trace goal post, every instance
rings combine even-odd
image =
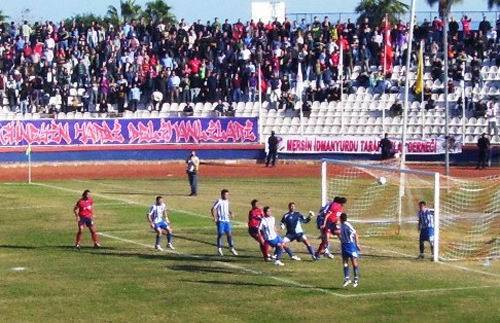
[[[433,261],[439,261],[440,239],[440,174],[436,172],[434,175],[434,229],[435,227],[434,238]]]
[[[434,246],[432,256],[434,261],[439,261],[440,199],[440,177],[439,173],[420,170],[402,169],[391,165],[366,162],[353,162],[330,159],[322,159],[321,168],[321,197],[323,206],[336,195],[346,197],[348,201],[346,208],[350,221],[358,223],[362,234],[370,236],[396,236],[401,235],[408,239],[415,239],[415,246],[418,246],[417,223],[418,202],[424,200],[434,209]]]

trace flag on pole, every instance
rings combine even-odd
[[[423,48],[423,41],[421,41],[418,56],[417,74],[416,76],[415,93],[419,94],[423,93],[424,87],[424,69]]]
[[[389,22],[388,15],[386,15],[384,20],[384,24],[383,29],[384,35],[383,39],[384,43],[384,48],[382,56],[382,60],[381,64],[383,67],[383,74],[385,75],[388,73],[392,72],[393,58],[393,51],[390,34],[391,30],[391,27]]]
[[[29,156],[30,156],[32,151],[31,144],[28,144],[26,151],[26,155]]]
[[[304,85],[303,78],[302,66],[300,62],[298,64],[298,70],[296,82],[296,94],[298,98],[299,101],[302,102],[302,97]]]
[[[343,40],[342,37],[339,46],[340,46],[339,61],[339,78],[342,83],[344,67],[343,49],[344,51],[343,44]]]

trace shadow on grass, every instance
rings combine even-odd
[[[171,270],[178,271],[183,271],[195,273],[217,273],[228,274],[241,275],[241,270],[228,268],[227,267],[213,266],[186,265],[174,265],[172,266],[168,266],[167,268]]]
[[[91,254],[98,256],[105,256],[131,258],[164,261],[187,261],[191,262],[195,261],[204,262],[222,262],[226,263],[239,262],[251,263],[261,258],[250,256],[236,256],[238,257],[231,256],[223,257],[213,254],[195,254],[185,255],[176,253],[154,252],[131,252],[126,250],[122,251],[102,248],[98,249],[89,248],[87,249],[83,249],[79,252]]]
[[[180,280],[188,283],[202,284],[217,285],[240,286],[262,287],[267,288],[271,287],[282,288],[300,289],[305,290],[310,290],[315,291],[319,289],[331,291],[339,291],[344,289],[338,287],[327,287],[329,288],[310,286],[301,286],[285,284],[258,283],[254,282],[232,281],[203,280],[184,280]]]
[[[217,245],[213,242],[210,242],[205,240],[197,239],[190,237],[189,237],[182,235],[175,234],[175,232],[174,231],[175,239],[179,239],[198,243],[207,245],[212,246],[215,248],[216,246]],[[238,247],[235,243],[235,248],[239,251],[249,252],[255,250],[251,250],[238,248]],[[244,258],[246,256],[239,256],[237,257],[242,257]],[[226,243],[225,239],[223,238],[224,243]],[[214,236],[214,240],[215,242],[215,234]]]

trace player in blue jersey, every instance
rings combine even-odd
[[[259,227],[259,231],[261,231],[263,235],[265,240],[271,247],[275,248],[275,254],[276,258],[275,261],[275,265],[283,266],[285,265],[281,262],[281,258],[284,250],[293,260],[301,260],[296,256],[294,256],[292,251],[288,247],[281,236],[277,234],[275,224],[275,219],[272,215],[271,208],[267,206],[263,208],[264,215],[261,220]]]
[[[211,209],[212,216],[217,228],[217,250],[219,255],[223,257],[222,244],[221,240],[223,235],[227,235],[227,240],[231,253],[236,256],[238,255],[233,243],[232,234],[231,218],[234,218],[233,213],[230,209],[229,202],[229,192],[226,188],[221,191],[221,198],[216,201],[215,202]]]
[[[288,204],[288,212],[284,214],[281,220],[281,225],[284,230],[286,227],[286,235],[283,240],[287,244],[290,242],[295,241],[302,242],[306,247],[313,260],[317,260],[314,251],[312,247],[309,243],[305,234],[303,230],[302,225],[310,222],[312,217],[314,214],[311,210],[308,216],[306,217],[296,210],[296,205],[293,201]]]
[[[433,254],[434,240],[434,210],[427,208],[426,201],[420,201],[418,205],[419,206],[419,210],[417,214],[418,220],[418,225],[417,229],[419,230],[419,245],[420,253],[418,257],[420,259],[424,259],[424,248],[425,250],[424,242],[427,241],[429,242],[431,250],[431,254]]]
[[[167,247],[171,249],[175,249],[173,246],[173,234],[167,212],[167,208],[163,200],[162,196],[157,196],[154,204],[150,208],[146,216],[147,219],[151,227],[156,233],[156,238],[155,249],[161,251],[163,250],[160,243],[161,241],[161,234],[166,234],[168,243]]]
[[[347,287],[351,282],[349,270],[349,260],[351,261],[353,269],[354,274],[354,278],[353,287],[357,287],[359,283],[359,272],[358,259],[360,250],[359,245],[359,239],[356,231],[352,225],[347,221],[347,216],[345,213],[341,213],[340,218],[340,228],[336,232],[338,235],[341,242],[341,247],[343,263],[344,281],[343,287]]]

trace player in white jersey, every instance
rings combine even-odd
[[[347,287],[351,283],[349,271],[349,261],[350,259],[353,267],[354,275],[354,280],[353,287],[357,287],[359,283],[359,272],[358,259],[360,250],[359,247],[359,240],[358,235],[356,231],[352,225],[347,221],[347,216],[345,213],[341,213],[340,218],[340,228],[336,232],[338,235],[341,242],[341,247],[343,263],[344,278],[344,282],[343,287]]]
[[[236,256],[238,255],[233,243],[232,234],[231,218],[235,217],[230,209],[228,197],[229,197],[229,191],[226,189],[221,190],[221,191],[221,198],[216,201],[215,202],[211,209],[212,216],[217,228],[217,250],[219,255],[223,256],[222,248],[222,244],[221,240],[223,235],[227,235],[227,240],[231,253]]]
[[[160,243],[161,241],[161,234],[166,234],[168,243],[167,247],[171,249],[175,249],[173,245],[173,234],[167,212],[167,208],[163,200],[162,196],[157,196],[154,204],[150,208],[146,216],[147,219],[151,227],[156,233],[156,239],[155,248],[160,251],[163,250]]]
[[[275,248],[275,257],[276,255],[275,265],[284,266],[284,264],[280,261],[284,250],[286,251],[291,258],[295,260],[301,260],[296,256],[294,256],[292,251],[288,247],[281,236],[277,234],[275,224],[275,219],[272,215],[271,208],[267,206],[263,208],[264,216],[261,221],[259,229],[262,233],[266,241],[270,246]]]

